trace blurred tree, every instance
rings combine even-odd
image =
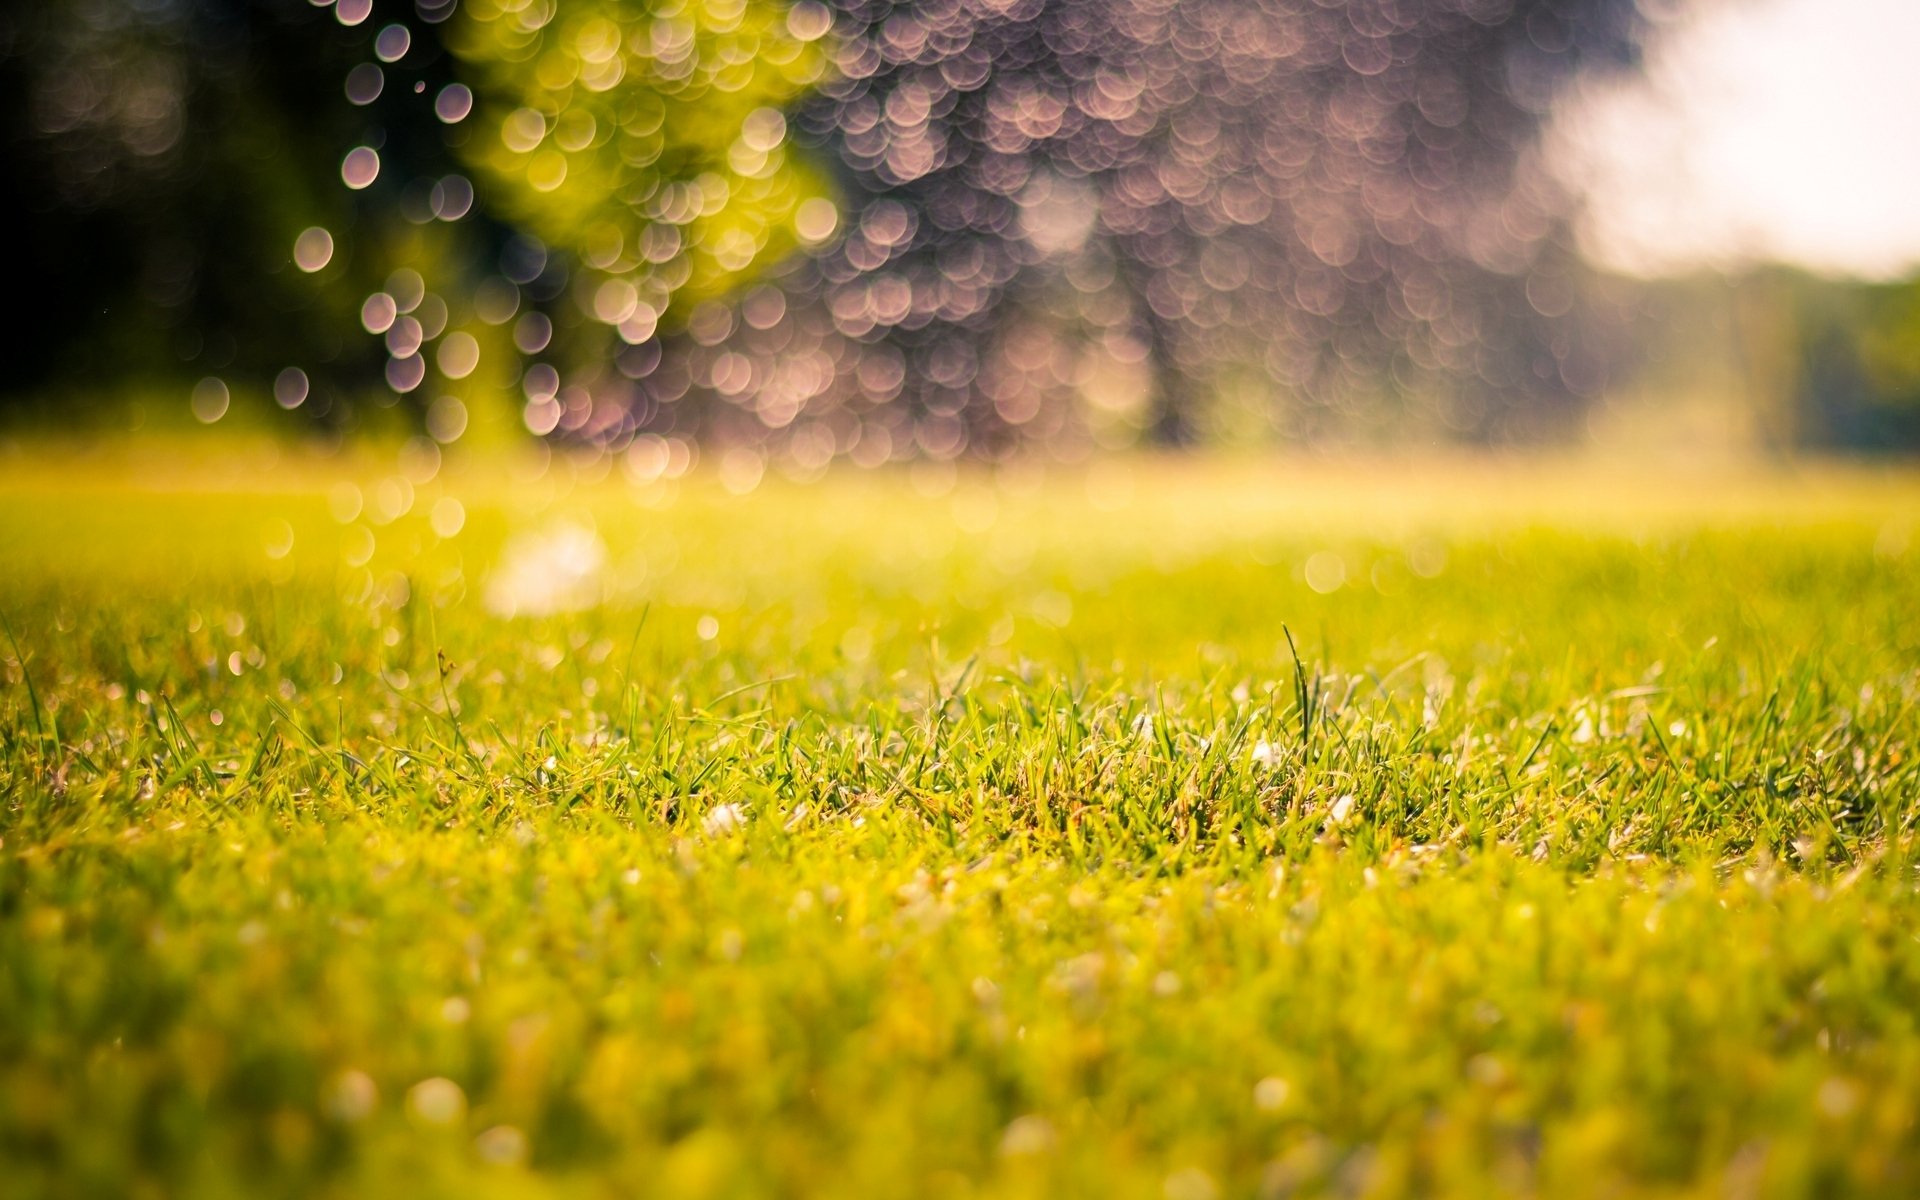
[[[1874,284],[1829,280],[1777,269],[1758,273],[1740,282],[1742,292],[1769,294],[1781,305],[1792,332],[1783,340],[1793,369],[1787,383],[1797,443],[1852,451],[1920,448],[1920,282]]]
[[[1115,367],[1150,364],[1150,387],[1135,386],[1131,418],[1162,441],[1183,441],[1208,427],[1221,395],[1248,394],[1284,432],[1305,436],[1399,420],[1421,406],[1456,432],[1482,438],[1553,425],[1605,385],[1608,361],[1583,320],[1578,264],[1561,232],[1566,203],[1532,161],[1536,132],[1560,82],[1583,64],[1632,62],[1640,20],[1632,0],[1376,0],[1335,6],[1306,0],[842,0],[840,74],[799,117],[802,134],[843,164],[851,197],[847,240],[797,281],[795,291],[828,307],[840,334],[893,351],[905,366],[898,392],[943,445],[953,421],[990,443],[1060,423],[1066,395],[1109,389]],[[892,372],[884,372],[867,399],[891,402]]]
[[[819,179],[787,154],[783,106],[821,74],[823,54],[787,28],[786,7],[771,0],[661,0],[657,3],[416,0],[408,21],[380,20],[369,0],[293,4],[260,0],[65,0],[0,13],[0,95],[6,95],[4,215],[26,249],[23,277],[38,289],[3,395],[80,398],[137,382],[182,396],[197,375],[227,376],[292,406],[352,424],[351,396],[391,406],[402,394],[436,434],[461,435],[474,411],[530,378],[528,421],[543,432],[560,423],[557,372],[522,360],[569,355],[589,375],[606,350],[603,325],[638,343],[679,322],[690,302],[725,293],[797,244],[796,216],[809,198],[832,213]]]
[[[824,180],[807,162],[789,153],[785,107],[818,82],[827,62],[817,40],[826,27],[793,28],[785,4],[764,0],[567,0],[469,0],[449,29],[449,44],[479,96],[478,135],[462,147],[494,212],[531,237],[515,249],[524,258],[555,250],[576,269],[569,298],[546,316],[560,326],[572,396],[564,396],[559,372],[529,372],[527,424],[541,433],[556,426],[601,435],[631,422],[638,401],[623,377],[603,367],[618,344],[650,348],[627,363],[657,359],[656,334],[682,325],[693,306],[729,295],[807,242],[803,216],[833,211]],[[620,344],[592,335],[595,327],[617,331]],[[537,335],[520,341],[537,354]]]
[[[334,175],[339,151],[356,124],[351,108],[315,102],[338,94],[340,75],[353,52],[338,25],[327,30],[310,7],[229,4],[71,2],[13,6],[0,15],[0,88],[6,93],[0,136],[0,212],[17,250],[14,285],[30,293],[11,329],[10,369],[0,396],[52,398],[76,405],[133,377],[162,390],[214,371],[269,377],[293,360],[363,374],[376,360],[347,334],[353,309],[340,294],[318,293],[290,267],[292,238],[305,225],[323,223],[345,232],[349,204]],[[331,276],[344,283],[366,281],[366,266],[342,244]]]

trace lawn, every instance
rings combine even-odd
[[[1920,620],[1920,476],[1855,468],[1663,469],[1558,461],[1129,460],[1073,467],[855,472],[731,493],[710,470],[647,483],[655,458],[459,458],[370,448],[339,457],[258,443],[0,444],[0,1041],[0,1193],[10,1196],[1015,1197],[1912,1195],[1920,1191]]]

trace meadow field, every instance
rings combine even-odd
[[[660,456],[441,458],[425,445],[331,457],[267,443],[13,443],[0,454],[0,1194],[9,1197],[1481,1197],[1910,1196],[1920,1192],[1920,475],[1859,467],[1661,468],[1567,460],[1124,459],[1081,466],[848,471],[805,483],[736,469],[660,479]]]

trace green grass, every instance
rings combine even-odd
[[[0,446],[0,607],[19,646],[0,645],[0,1189],[6,1196],[1527,1196],[1908,1196],[1920,1189],[1920,919],[1914,825],[1920,810],[1920,479],[1852,470],[1664,475],[1563,462],[1326,465],[1196,460],[986,473],[842,475],[732,496],[707,477],[635,488],[606,461],[334,462],[267,447]]]

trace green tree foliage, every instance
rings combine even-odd
[[[0,125],[0,211],[24,236],[41,295],[7,390],[24,399],[55,385],[93,403],[131,388],[170,397],[208,374],[228,380],[237,396],[266,396],[277,376],[294,369],[300,386],[275,394],[348,429],[365,424],[369,400],[426,415],[440,398],[495,407],[549,341],[516,347],[510,317],[536,312],[558,332],[550,355],[605,364],[609,327],[638,343],[678,324],[694,304],[738,288],[800,245],[799,214],[830,230],[834,217],[823,178],[789,153],[783,109],[824,75],[827,12],[815,5],[798,21],[779,0],[616,3],[606,0],[507,0],[359,7],[207,0],[135,7],[62,0],[0,15],[0,96],[13,98]],[[538,278],[503,279],[501,248],[535,239],[550,249]],[[325,230],[326,253],[295,265],[294,243],[310,228]],[[374,157],[371,174],[342,171],[348,153]]]
[[[653,337],[659,324],[676,324],[692,304],[726,295],[804,243],[802,212],[829,228],[825,178],[788,150],[784,108],[822,78],[827,62],[819,43],[827,21],[791,16],[779,0],[670,0],[637,4],[606,0],[471,0],[448,30],[448,43],[478,92],[478,131],[462,151],[492,201],[492,210],[584,266],[573,293],[581,309],[635,343]]]

